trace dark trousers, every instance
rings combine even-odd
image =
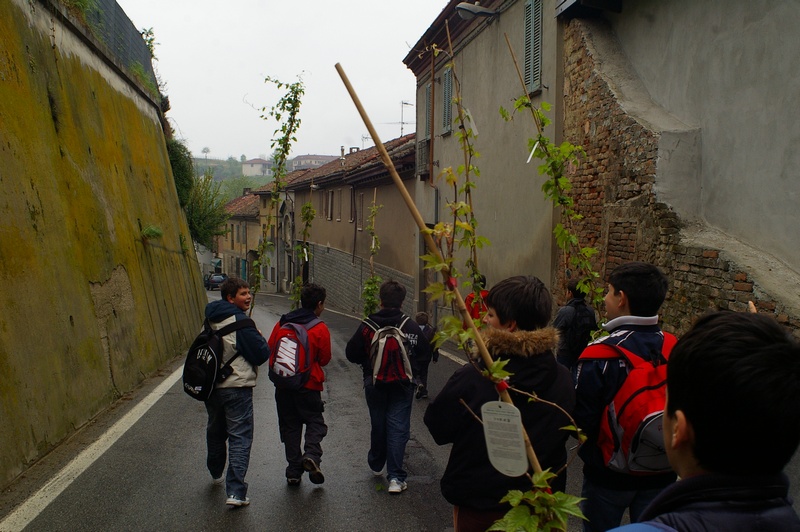
[[[322,454],[321,442],[327,433],[327,427],[324,421],[323,413],[324,409],[320,391],[304,389],[298,391],[276,388],[275,396],[278,417],[280,437],[284,444],[287,463],[286,472],[286,478],[298,478],[303,474],[302,460],[307,457],[312,459],[319,465]],[[303,446],[303,428],[305,424],[305,440]]]

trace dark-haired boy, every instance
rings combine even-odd
[[[225,479],[227,494],[226,504],[235,507],[245,506],[249,504],[247,493],[248,486],[244,479],[248,469],[253,437],[253,408],[252,393],[256,383],[258,367],[269,359],[269,351],[266,340],[255,327],[246,327],[223,337],[224,343],[223,360],[230,360],[236,353],[240,354],[229,364],[232,372],[225,380],[217,384],[205,404],[208,415],[206,435],[207,445],[207,466],[216,485],[223,482],[222,474],[225,469],[227,440],[228,469]],[[220,286],[221,299],[209,303],[205,309],[205,316],[213,329],[218,330],[231,323],[246,318],[252,299],[248,283],[241,278],[229,277]]]
[[[610,334],[592,343],[582,354],[574,370],[577,401],[574,416],[576,423],[589,437],[578,452],[584,463],[583,497],[582,510],[587,519],[584,523],[584,531],[605,531],[619,525],[625,510],[629,509],[631,521],[636,521],[644,509],[665,487],[674,482],[675,474],[671,471],[647,475],[636,475],[615,471],[607,467],[600,448],[597,443],[604,409],[613,399],[622,386],[630,370],[628,362],[624,358],[586,359],[587,354],[596,342],[624,348],[648,362],[666,363],[662,355],[665,337],[658,324],[658,312],[666,296],[668,285],[667,277],[654,265],[641,262],[629,262],[616,267],[609,276],[605,305],[608,322],[602,326]]]
[[[300,485],[303,471],[308,471],[311,482],[315,484],[322,484],[325,479],[320,467],[322,453],[321,442],[327,434],[327,427],[324,420],[324,405],[321,396],[325,374],[322,368],[331,361],[331,344],[329,328],[322,322],[317,320],[324,310],[326,291],[322,286],[312,283],[302,286],[300,297],[301,307],[281,317],[271,333],[268,343],[271,351],[275,350],[281,326],[288,322],[303,325],[318,321],[307,329],[309,351],[308,355],[310,367],[308,380],[300,390],[291,390],[275,386],[275,396],[279,425],[280,438],[284,444],[287,463],[285,473],[288,485]],[[305,430],[303,451],[301,451],[304,424]]]
[[[579,279],[571,279],[567,285],[568,302],[560,308],[552,325],[560,331],[560,339],[557,354],[557,361],[571,370],[577,362],[578,358],[591,339],[591,333],[597,329],[597,324],[594,309],[589,306],[585,300],[586,294],[578,287]]]
[[[362,366],[366,401],[370,412],[371,427],[370,449],[368,453],[368,463],[374,475],[379,476],[386,464],[389,494],[398,494],[407,489],[407,472],[403,466],[405,449],[410,436],[410,421],[415,387],[412,382],[381,383],[373,384],[372,371],[369,359],[370,347],[375,331],[363,322],[346,345],[346,356],[349,361]],[[430,343],[423,337],[422,332],[416,322],[405,315],[401,309],[406,293],[405,287],[396,281],[386,281],[379,288],[380,310],[370,315],[369,319],[380,327],[391,326],[401,327],[411,346],[410,358],[412,374],[416,375],[420,370],[420,365],[427,362],[431,355]]]
[[[512,489],[527,491],[532,488],[528,476],[510,477],[497,471],[490,463],[482,424],[474,417],[485,403],[499,400],[498,389],[471,364],[466,364],[455,372],[426,410],[424,421],[438,445],[452,444],[449,460],[441,480],[441,490],[446,500],[454,505],[454,527],[456,532],[486,529],[512,507],[498,502]],[[557,347],[558,332],[547,325],[551,316],[552,300],[549,292],[539,278],[528,276],[515,276],[501,281],[492,287],[485,300],[488,309],[482,321],[489,326],[481,332],[489,352],[494,360],[507,360],[506,370],[512,374],[508,381],[511,387],[557,404],[570,413],[575,405],[575,395],[569,371],[555,361],[553,350]],[[568,416],[552,406],[528,400],[530,396],[511,391],[511,395],[542,466],[556,472],[565,466],[567,457],[565,445],[569,434],[559,428],[569,424]],[[553,490],[564,491],[566,483],[566,471],[552,482]]]
[[[667,402],[664,414],[664,441],[670,463],[682,479],[664,490],[640,516],[644,522],[618,528],[627,532],[667,530],[680,531],[713,530],[732,532],[800,530],[800,521],[788,498],[789,480],[782,471],[794,454],[800,441],[800,345],[774,320],[764,315],[726,312],[717,312],[701,318],[673,349],[667,370]]]

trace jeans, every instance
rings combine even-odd
[[[276,388],[275,395],[279,426],[280,437],[284,445],[287,463],[286,478],[300,478],[304,470],[302,464],[303,458],[311,458],[319,465],[322,454],[321,442],[328,432],[323,415],[324,407],[321,397],[321,391],[304,389],[298,391]],[[300,452],[303,438],[303,425],[305,425],[305,437],[304,452]]]
[[[586,498],[581,503],[581,508],[588,521],[584,521],[583,526],[584,532],[604,532],[620,525],[625,510],[629,508],[630,519],[631,523],[637,522],[646,507],[664,488],[658,488],[643,490],[616,490],[605,488],[593,483],[584,477],[581,497]]]
[[[403,468],[403,463],[406,445],[410,437],[410,423],[414,389],[412,384],[373,385],[369,376],[365,381],[365,395],[371,419],[371,445],[368,455],[368,464],[373,471],[380,471],[386,463],[388,479],[406,480],[408,474]]]
[[[207,467],[213,478],[219,478],[225,469],[227,444],[228,465],[226,479],[227,496],[235,496],[243,500],[247,493],[247,484],[244,480],[248,468],[253,438],[253,414],[252,387],[239,387],[237,388],[216,388],[205,403],[208,414],[208,421],[206,434],[207,446]]]

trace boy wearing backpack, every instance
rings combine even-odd
[[[591,332],[597,329],[597,324],[594,310],[585,302],[585,293],[578,288],[579,279],[571,279],[567,285],[568,299],[567,304],[560,308],[553,323],[553,327],[560,331],[560,339],[557,354],[557,361],[571,370],[577,362],[578,358],[591,339]]]
[[[230,374],[217,384],[205,404],[208,415],[206,435],[207,447],[207,466],[215,484],[222,484],[227,455],[228,466],[225,480],[227,496],[226,504],[235,507],[248,506],[247,485],[244,479],[248,468],[253,438],[253,409],[252,392],[256,384],[257,368],[269,359],[269,351],[266,340],[255,327],[245,327],[223,337],[223,360],[230,361]],[[248,283],[241,278],[229,277],[220,286],[221,299],[209,303],[205,309],[205,316],[213,329],[218,330],[237,321],[248,319],[245,313],[250,307],[252,298]]]
[[[437,328],[429,323],[430,318],[427,312],[418,312],[415,316],[415,321],[420,327],[423,337],[431,346],[432,355],[430,361],[437,363],[439,356],[439,350],[434,346],[434,342]],[[414,381],[416,385],[416,391],[415,396],[417,399],[428,398],[427,379],[429,367],[429,363],[423,363],[420,367],[419,372],[414,375]]]
[[[629,509],[632,523],[637,520],[646,506],[667,486],[674,482],[676,475],[669,469],[662,443],[647,460],[663,463],[663,467],[653,467],[651,471],[642,471],[638,464],[628,464],[625,460],[628,450],[623,443],[619,449],[614,449],[608,412],[619,413],[618,392],[651,399],[660,390],[660,403],[650,410],[663,411],[667,359],[675,337],[660,330],[657,313],[665,298],[668,286],[667,278],[655,265],[639,262],[630,262],[616,267],[609,276],[605,305],[608,322],[602,326],[610,334],[590,344],[582,353],[574,370],[577,403],[574,414],[575,422],[589,437],[578,452],[584,463],[583,498],[582,509],[587,519],[584,523],[584,531],[605,531],[619,525],[625,509]],[[639,375],[645,373],[651,377],[660,377],[662,386],[640,394],[633,393],[625,385],[630,373],[633,381],[634,371]],[[660,417],[656,416],[654,430],[660,430]]]
[[[270,348],[270,378],[276,386],[275,396],[281,440],[284,444],[287,463],[285,473],[288,485],[299,485],[304,470],[308,472],[310,481],[315,484],[322,484],[325,479],[320,467],[322,453],[321,442],[328,432],[323,416],[324,406],[321,396],[325,374],[322,368],[331,361],[331,342],[329,329],[319,318],[324,309],[326,290],[317,284],[305,284],[301,290],[301,307],[281,317],[271,333],[268,344]],[[293,378],[284,379],[285,373],[297,371]],[[305,428],[305,442],[301,452],[304,424]]]
[[[411,411],[415,388],[412,378],[431,357],[430,343],[425,339],[418,324],[402,312],[401,307],[406,295],[406,288],[395,280],[382,283],[379,291],[380,309],[365,320],[347,343],[346,356],[349,361],[362,365],[365,395],[371,419],[371,433],[368,463],[374,476],[380,476],[385,464],[389,483],[388,493],[398,494],[407,489],[407,473],[403,466],[405,449],[410,436]]]
[[[799,531],[800,522],[789,497],[789,479],[783,471],[800,444],[800,345],[785,328],[767,315],[721,311],[701,317],[676,345],[671,355],[668,370],[668,396],[664,416],[663,438],[670,462],[682,479],[668,487],[645,509],[640,522],[617,529],[626,532],[693,531],[707,530],[731,532],[770,531]]]

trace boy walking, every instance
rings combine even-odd
[[[326,325],[318,319],[324,309],[326,290],[317,284],[305,284],[301,290],[301,308],[282,316],[272,332],[268,343],[271,351],[277,353],[279,339],[282,335],[281,327],[288,323],[297,324],[306,329],[308,341],[308,379],[300,390],[280,387],[276,382],[275,396],[281,440],[284,444],[287,463],[285,473],[288,485],[299,485],[304,470],[308,472],[310,481],[315,484],[322,484],[325,479],[320,467],[322,453],[321,442],[328,432],[323,416],[324,406],[321,396],[325,374],[322,368],[331,361],[331,346],[330,333]],[[301,445],[305,424],[305,443],[301,452]]]
[[[578,288],[578,279],[571,279],[567,286],[567,290],[569,299],[566,305],[560,308],[553,323],[554,327],[560,331],[560,339],[557,354],[557,361],[571,370],[577,362],[578,358],[591,339],[591,333],[598,329],[594,310],[585,301],[586,294]]]
[[[415,387],[412,381],[403,381],[388,383],[378,382],[373,384],[373,371],[370,359],[370,349],[375,330],[366,323],[362,323],[348,342],[346,348],[346,356],[349,361],[361,365],[363,372],[365,397],[370,412],[371,426],[370,449],[368,453],[368,463],[374,475],[379,476],[386,464],[390,494],[398,494],[407,489],[407,473],[403,466],[405,449],[410,436],[410,419]],[[405,335],[411,348],[410,358],[412,375],[418,373],[421,365],[430,359],[431,351],[429,342],[424,338],[418,325],[400,310],[406,295],[406,288],[396,281],[386,281],[379,288],[380,310],[367,318],[379,327],[392,326],[400,328]]]
[[[637,521],[645,507],[667,486],[675,481],[675,474],[671,471],[642,475],[635,475],[610,469],[607,465],[598,441],[604,411],[623,385],[632,367],[620,352],[618,358],[594,358],[591,353],[598,351],[596,345],[619,346],[652,365],[666,364],[665,354],[674,340],[674,336],[663,333],[658,324],[658,311],[666,296],[668,282],[664,274],[654,265],[641,262],[631,262],[616,267],[609,276],[605,305],[608,322],[602,326],[610,334],[589,345],[581,355],[574,370],[577,401],[574,418],[578,426],[584,431],[589,439],[580,447],[579,454],[584,463],[583,497],[582,510],[587,519],[584,523],[584,531],[605,531],[619,525],[624,511],[629,508],[631,521]]]
[[[248,469],[253,437],[253,410],[252,391],[256,384],[257,368],[269,359],[269,351],[266,340],[255,327],[246,327],[224,337],[223,359],[230,362],[231,375],[216,385],[205,405],[208,415],[206,434],[207,446],[207,466],[215,484],[222,484],[226,461],[226,440],[228,460],[227,474],[224,480],[227,492],[226,504],[235,507],[248,506],[247,485],[244,479]],[[247,283],[243,279],[230,277],[220,285],[221,299],[209,303],[205,310],[205,316],[213,329],[218,330],[236,321],[248,318],[245,313],[249,309],[252,297]]]
[[[800,345],[772,318],[758,314],[718,312],[701,318],[673,349],[667,370],[667,402],[664,412],[664,442],[670,463],[681,479],[664,490],[640,516],[644,522],[619,528],[628,532],[716,530],[729,532],[770,531],[799,531],[800,523],[788,497],[789,479],[783,471],[800,444]]]
[[[415,315],[415,322],[419,325],[422,332],[422,337],[430,344],[432,353],[431,357],[428,361],[421,364],[419,369],[419,373],[414,375],[414,379],[416,386],[416,391],[415,396],[417,399],[428,398],[427,380],[430,362],[438,362],[439,351],[434,345],[434,340],[437,328],[429,324],[429,315],[425,312],[420,312]]]
[[[484,403],[500,400],[496,385],[479,373],[484,364],[480,361],[477,368],[471,364],[466,364],[456,371],[425,411],[424,421],[438,445],[452,444],[449,460],[441,480],[441,491],[447,501],[454,505],[454,532],[486,530],[512,507],[499,501],[511,490],[531,490],[531,479],[525,475],[509,477],[496,470],[489,461],[483,426],[473,415],[480,415]],[[555,329],[547,326],[551,316],[552,300],[549,292],[539,278],[529,276],[516,276],[501,281],[492,287],[485,300],[488,309],[482,321],[489,326],[481,332],[492,359],[508,361],[505,368],[511,375],[508,383],[511,388],[532,394],[559,405],[567,412],[571,412],[575,404],[575,393],[568,370],[556,362],[554,355],[558,336]],[[569,423],[569,417],[550,405],[529,401],[530,396],[512,392],[511,397],[520,412],[523,424],[542,466],[556,472],[566,465],[566,445],[569,433],[559,429]],[[566,483],[566,470],[552,482],[553,491],[564,491]]]

